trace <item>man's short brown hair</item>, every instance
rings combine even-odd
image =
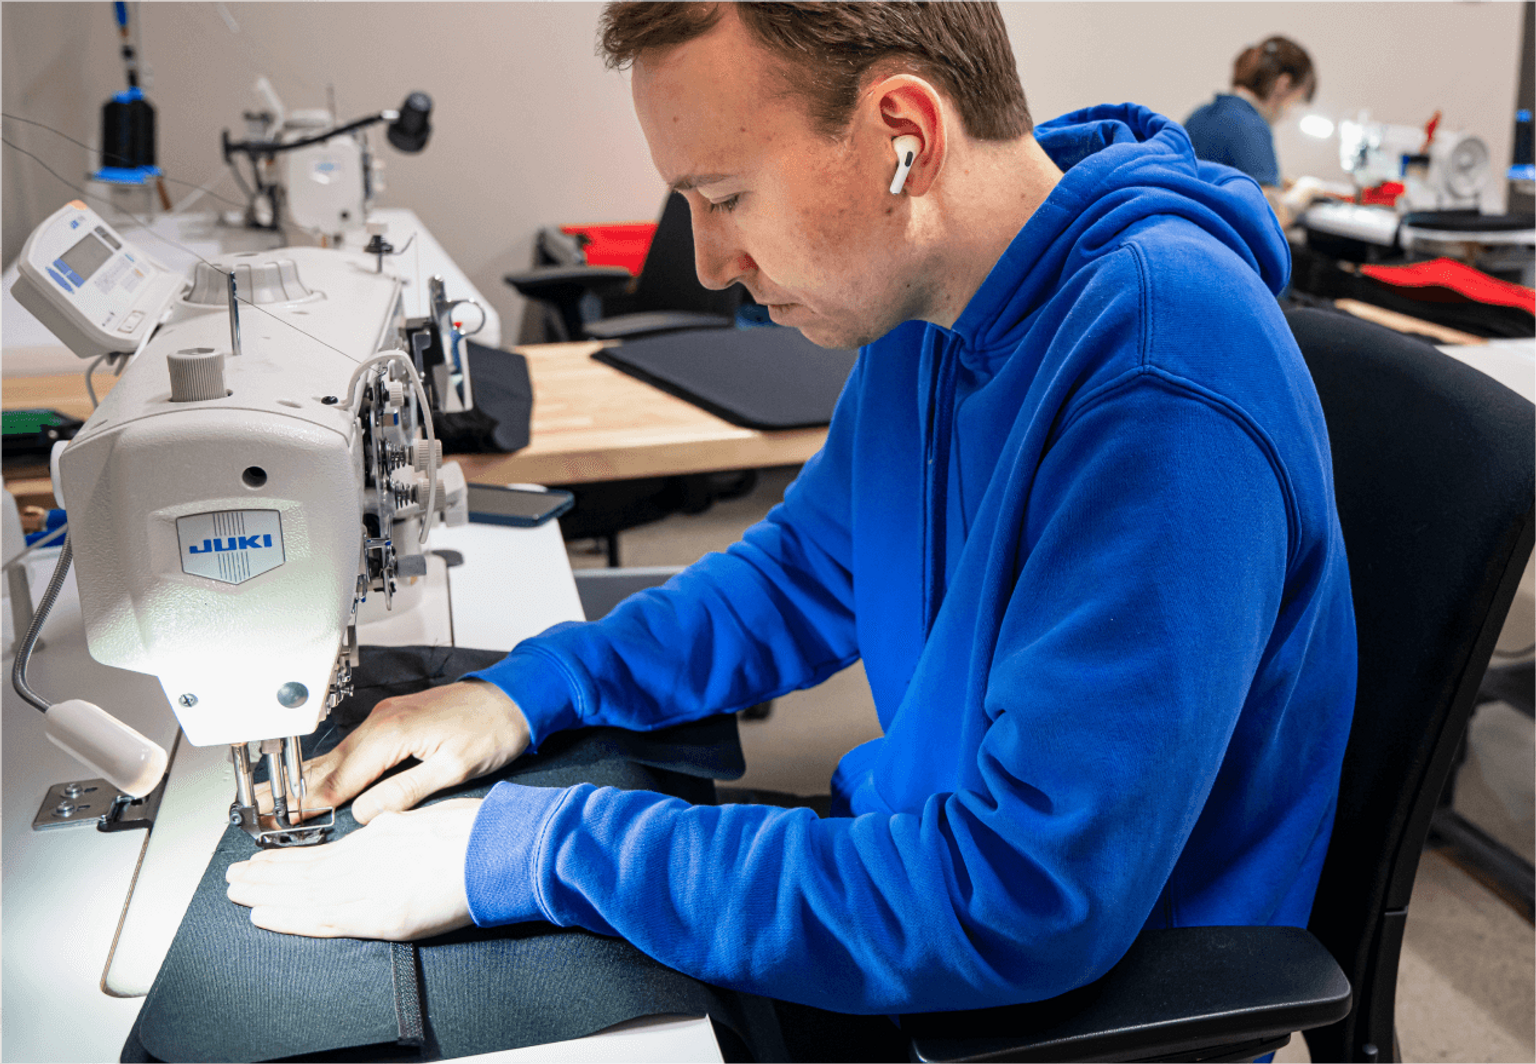
[[[812,119],[824,135],[836,136],[844,131],[870,74],[913,73],[940,88],[957,106],[967,133],[977,140],[1012,140],[1031,132],[1033,126],[1001,14],[995,3],[898,1],[869,3],[741,2],[730,4],[755,40],[781,61],[785,92],[803,98]],[[611,69],[626,68],[644,52],[676,46],[703,35],[717,24],[725,4],[618,2],[607,4],[599,25],[599,51]]]

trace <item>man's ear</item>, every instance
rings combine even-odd
[[[891,142],[898,136],[917,137],[918,149],[902,190],[909,196],[924,196],[941,173],[947,146],[947,114],[943,99],[929,82],[912,74],[897,74],[876,80],[866,95],[871,126],[884,145],[880,148],[881,173],[887,185],[891,180],[897,160]]]

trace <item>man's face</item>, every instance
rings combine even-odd
[[[778,324],[793,326],[822,347],[852,347],[874,340],[916,313],[921,296],[909,282],[899,198],[887,191],[896,157],[879,125],[856,118],[847,136],[833,143],[815,132],[800,100],[781,96],[771,62],[729,10],[706,36],[635,62],[632,84],[636,110],[658,171],[668,183],[683,191],[691,207],[698,275],[707,288],[723,288],[740,281]]]

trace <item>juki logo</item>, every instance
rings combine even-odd
[[[270,533],[258,536],[235,536],[222,539],[204,539],[201,546],[195,545],[189,546],[188,553],[193,554],[269,548],[274,545]]]
[[[191,515],[177,519],[176,523],[181,552],[181,566],[184,573],[232,584],[239,584],[285,564],[285,554],[280,511],[275,510],[230,510]]]

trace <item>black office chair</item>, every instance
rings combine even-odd
[[[1359,678],[1355,717],[1344,761],[1337,820],[1308,928],[1195,928],[1143,933],[1123,960],[1098,982],[1050,1001],[998,1009],[905,1016],[902,1022],[917,1060],[1240,1060],[1270,1052],[1303,1030],[1314,1061],[1400,1061],[1394,1010],[1398,963],[1411,890],[1430,822],[1532,545],[1536,415],[1530,402],[1424,342],[1333,311],[1300,309],[1286,315],[1318,387],[1331,438],[1338,508],[1350,564],[1359,643]]]
[[[550,232],[540,234],[541,256],[552,263],[505,276],[505,281],[523,295],[546,305],[554,338],[562,340],[620,339],[682,329],[728,327],[734,324],[737,310],[750,299],[739,284],[723,290],[709,290],[697,279],[690,213],[686,199],[674,191],[667,199],[639,276],[633,279],[621,266],[587,266],[584,261],[571,261],[581,253],[573,241]]]

